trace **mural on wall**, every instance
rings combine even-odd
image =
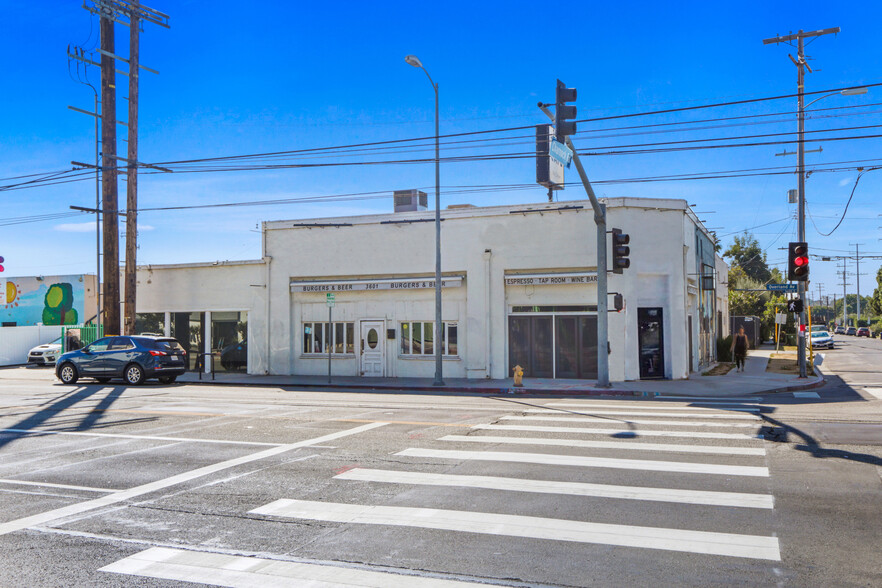
[[[27,326],[40,324],[49,325],[77,325],[85,313],[85,284],[83,275],[67,275],[60,276],[21,277],[0,281],[0,289],[4,295],[0,299],[0,322],[10,325]]]

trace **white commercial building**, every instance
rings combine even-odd
[[[378,215],[267,222],[262,225],[263,255],[261,260],[139,267],[138,274],[138,331],[161,331],[182,340],[194,360],[202,353],[212,354],[216,369],[244,370],[256,374],[327,375],[329,345],[334,376],[433,377],[435,345],[442,345],[444,378],[510,378],[514,364],[524,367],[526,377],[596,378],[597,339],[596,230],[589,201],[486,207],[460,206],[442,211],[441,235],[443,333],[435,333],[435,228],[432,211],[419,210]],[[609,277],[610,307],[615,293],[623,294],[624,310],[609,315],[610,378],[615,381],[649,378],[683,378],[716,360],[716,340],[728,329],[727,266],[715,252],[712,238],[684,201],[635,198],[606,199],[608,225],[631,235],[631,268]]]

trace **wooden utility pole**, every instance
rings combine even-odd
[[[120,320],[119,250],[118,229],[118,197],[116,149],[116,78],[114,57],[114,15],[112,10],[106,9],[100,11],[101,73],[102,181],[103,240],[104,260],[104,295],[103,300],[104,324],[104,334],[109,335],[119,334]]]
[[[127,189],[126,227],[125,278],[125,310],[124,333],[128,335],[134,334],[136,317],[136,274],[137,252],[137,210],[138,206],[137,189],[138,165],[138,104],[139,82],[139,35],[140,19],[137,12],[133,10],[130,14],[129,96],[128,121]]]

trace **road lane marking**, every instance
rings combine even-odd
[[[674,399],[688,401],[696,401],[705,400],[710,402],[699,402],[702,404],[739,404],[743,402],[754,404],[762,402],[763,398],[758,396],[750,397],[736,397],[714,396],[700,396],[670,395],[660,394],[654,397],[658,399],[669,400]]]
[[[557,417],[550,416],[515,415],[511,416],[503,416],[500,420],[527,420],[557,422],[580,423],[588,422],[595,423],[603,423],[621,426],[622,423],[629,423],[649,425],[677,426],[686,427],[692,426],[699,427],[756,427],[758,423],[731,423],[696,421],[682,421],[650,420],[630,418],[597,417],[583,416]]]
[[[422,426],[436,426],[459,427],[471,427],[471,424],[459,423],[428,422],[416,421],[376,420],[378,419],[332,419],[336,422],[349,422],[393,424],[415,425]]]
[[[13,433],[17,436],[22,434],[30,436],[57,435],[96,437],[141,440],[147,440],[177,442],[185,442],[219,444],[232,444],[258,446],[276,447],[284,444],[279,443],[257,442],[227,440],[171,437],[159,436],[147,436],[135,435],[61,431],[43,430],[37,429],[33,430],[23,429],[0,429],[0,435],[7,433]]]
[[[311,588],[325,588],[351,586],[374,588],[440,588],[466,586],[475,586],[475,583],[338,566],[285,561],[254,557],[249,557],[208,552],[154,547],[103,567],[98,571],[239,588],[265,588],[269,586],[307,586]]]
[[[713,439],[735,439],[754,440],[758,439],[760,435],[751,435],[739,433],[696,432],[688,431],[663,431],[636,429],[592,428],[563,426],[515,425],[480,424],[471,426],[473,429],[536,432],[597,434],[613,436],[653,437],[667,437]]]
[[[759,536],[587,522],[526,516],[425,508],[377,506],[282,499],[251,511],[251,514],[352,524],[389,525],[550,540],[644,548],[779,561],[780,555],[777,537]]]
[[[729,410],[749,412],[760,412],[760,407],[735,407],[728,409],[724,409],[712,407],[676,406],[670,406],[665,403],[658,403],[650,404],[646,401],[637,401],[626,404],[596,404],[588,402],[552,402],[541,405],[548,407],[575,408],[600,408],[631,409],[645,411],[669,410],[674,411],[694,411],[702,413],[708,411],[718,411]]]
[[[819,394],[816,392],[793,392],[794,398],[820,398]]]
[[[85,491],[110,493],[113,492],[119,492],[122,490],[114,489],[95,487],[88,487],[53,483],[29,481],[10,479],[0,479],[0,484],[21,485],[62,489]]]
[[[739,476],[769,477],[768,467],[740,466],[683,462],[605,458],[584,456],[486,451],[439,450],[419,448],[409,448],[394,454],[400,456],[458,460],[470,460],[508,462],[583,467],[590,467],[682,473]]]
[[[584,416],[599,415],[616,415],[627,416],[650,417],[697,418],[709,419],[754,420],[760,420],[760,417],[752,414],[732,414],[706,413],[686,414],[673,412],[635,411],[597,410],[584,409],[584,411],[578,412],[550,409],[525,409],[520,412],[532,414],[571,414]]]
[[[361,433],[385,425],[381,423],[371,423],[365,425],[294,443],[276,446],[259,452],[217,463],[163,479],[138,486],[84,502],[78,503],[0,524],[0,536],[33,526],[46,524],[52,521],[121,502],[152,492],[254,461],[271,457],[289,451]]]
[[[732,507],[770,509],[774,508],[774,497],[769,494],[740,493],[613,485],[487,476],[479,476],[383,470],[356,467],[338,475],[334,479],[401,484],[478,488],[495,490],[609,498]]]
[[[863,387],[864,391],[877,398],[882,400],[882,388],[870,387]]]
[[[627,440],[609,441],[601,441],[562,439],[528,438],[496,436],[482,436],[448,435],[440,438],[441,441],[511,444],[556,446],[621,450],[653,451],[679,453],[689,453],[731,455],[747,455],[764,456],[766,450],[762,447],[726,447],[674,444],[656,443],[641,443]]]

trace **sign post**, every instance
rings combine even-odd
[[[331,371],[332,349],[332,335],[333,331],[332,314],[332,309],[335,304],[335,293],[329,291],[326,295],[326,300],[329,311],[329,318],[327,331],[325,335],[325,341],[328,351],[328,383],[331,384]]]

